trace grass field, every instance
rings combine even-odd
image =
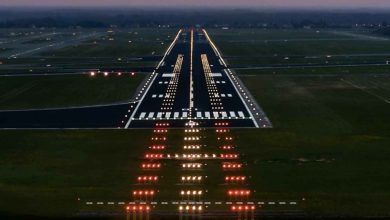
[[[57,50],[43,53],[42,56],[63,57],[119,57],[140,56],[161,55],[172,41],[178,30],[174,29],[161,29],[153,30],[145,28],[144,29],[140,28],[141,29],[120,30],[110,33],[106,36],[86,41],[82,44],[67,47]]]
[[[126,76],[118,76],[102,77],[104,76],[91,77],[88,75],[74,75],[30,76],[21,76],[1,77],[0,84],[0,110],[11,109],[36,108],[62,107],[73,106],[79,106],[103,104],[107,104],[121,102],[125,102],[131,99],[134,92],[144,77],[144,74],[138,74],[134,77]]]
[[[390,66],[386,65],[380,66],[362,65],[364,66],[347,66],[325,67],[322,66],[318,67],[279,67],[281,68],[271,67],[257,68],[239,69],[239,73],[243,75],[247,75],[270,74],[276,75],[280,74],[308,76],[311,75],[323,75],[327,76],[332,75],[337,75],[341,76],[346,75],[366,75],[366,74],[375,76],[376,75],[382,75],[390,73]]]
[[[9,42],[13,50],[20,51],[31,50],[41,45],[46,46],[51,42],[53,44],[64,42],[64,47],[45,50],[39,53],[35,53],[12,59],[6,57],[0,58],[1,63],[0,72],[9,74],[25,72],[56,72],[57,70],[72,69],[83,71],[85,69],[99,69],[122,68],[131,71],[131,68],[144,67],[155,67],[157,62],[162,58],[160,57],[171,42],[178,31],[177,29],[166,29],[162,28],[154,30],[143,28],[135,28],[133,29],[122,29],[118,30],[102,29],[79,30],[67,29],[57,29],[53,35],[53,31],[39,32],[29,31],[25,29],[0,30],[0,35],[4,35],[4,42]],[[81,43],[73,45],[72,39],[76,40],[80,37],[94,32],[99,33],[99,37],[91,38],[85,40]],[[4,56],[9,49],[0,50]],[[14,34],[11,42],[11,33]],[[52,39],[48,42],[47,39]]]
[[[357,31],[351,34],[350,31],[314,30],[268,30],[256,29],[250,30],[246,29],[242,30],[224,30],[212,29],[210,33],[227,58],[229,63],[234,66],[242,66],[280,64],[284,65],[293,64],[334,64],[381,63],[385,64],[390,58],[390,55],[386,49],[390,44],[389,40],[382,38],[376,38],[365,33]]]
[[[390,201],[390,162],[390,116],[390,79],[387,66],[373,67],[314,68],[297,68],[262,70],[237,70],[239,75],[271,120],[275,129],[234,129],[239,150],[247,164],[246,171],[251,177],[251,188],[257,190],[253,197],[257,200],[274,201],[293,200],[299,203],[294,209],[321,216],[347,216],[351,217],[374,216],[390,216],[388,205]],[[140,159],[150,143],[151,130],[120,130],[102,131],[94,130],[72,131],[37,131],[0,131],[1,146],[0,165],[0,212],[49,216],[72,216],[81,210],[106,213],[113,210],[109,207],[86,207],[81,204],[86,201],[131,200],[130,192],[139,186],[133,185],[135,176],[139,173]],[[59,76],[52,78],[37,78],[35,83],[31,79],[0,81],[1,94],[10,93],[8,99],[0,95],[0,107],[43,106],[46,102],[38,98],[45,95],[56,105],[75,103],[117,101],[128,98],[140,80],[112,78],[90,78],[86,76],[75,76],[63,78]],[[227,41],[251,40],[255,36],[259,39],[311,38],[318,33],[314,31],[286,31],[281,30],[263,31],[243,30],[221,34],[215,30],[213,36],[224,55],[228,54]],[[177,192],[184,187],[176,184],[180,174],[174,163],[162,169],[163,185],[159,185],[158,200],[178,199]],[[226,189],[225,185],[210,181],[204,187],[210,191],[205,195],[208,200],[220,199]],[[182,130],[169,130],[169,150],[173,152],[182,147]],[[223,178],[217,163],[208,162],[207,168],[201,174],[211,176],[213,180]],[[217,146],[214,131],[204,130],[207,153],[214,151]],[[353,38],[322,31],[321,39]],[[327,54],[332,43],[315,47],[318,54]],[[253,54],[257,47],[252,50],[253,49],[234,50],[234,55]],[[65,88],[59,94],[52,97],[53,88]],[[363,45],[357,53],[371,51]],[[69,90],[68,85],[77,85],[77,91]],[[276,210],[279,208],[266,206],[263,210]],[[40,93],[42,86],[51,86]],[[282,49],[278,46],[271,51]],[[107,85],[107,89],[100,88]]]

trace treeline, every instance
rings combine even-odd
[[[329,11],[281,10],[246,10],[242,9],[238,10],[216,10],[196,9],[192,10],[184,9],[167,10],[149,9],[83,9],[61,9],[57,8],[33,9],[19,9],[0,9],[0,28],[13,28],[46,27],[51,28],[56,27],[60,28],[67,27],[101,28],[114,26],[121,27],[145,27],[168,26],[178,27],[199,25],[205,27],[225,26],[234,27],[261,27],[284,28],[288,27],[295,28],[311,27],[314,28],[344,28],[354,26],[377,27],[390,22],[390,14],[386,11],[337,11],[333,12]]]

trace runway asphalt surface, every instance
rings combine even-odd
[[[133,99],[134,103],[118,105],[89,107],[66,109],[54,109],[19,111],[0,111],[0,128],[153,128],[156,122],[169,122],[171,127],[183,127],[190,121],[197,121],[200,127],[214,127],[216,123],[229,123],[230,127],[257,127],[268,128],[273,126],[265,114],[235,74],[227,66],[220,53],[205,30],[186,29],[180,30],[159,64],[140,87]]]

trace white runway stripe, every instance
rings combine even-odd
[[[211,112],[207,111],[203,112],[201,111],[197,111],[196,113],[196,117],[193,118],[196,119],[248,119],[249,116],[245,116],[245,113],[242,111],[234,112],[236,111],[219,111],[221,112],[215,111]],[[189,112],[185,111],[181,112],[143,112],[139,115],[138,120],[151,120],[149,119],[158,120],[164,119],[167,120],[179,120],[188,119],[189,117]]]

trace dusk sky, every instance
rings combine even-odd
[[[385,8],[390,8],[390,0],[0,0],[0,5],[3,6],[77,6],[151,6],[164,6],[168,7],[175,6],[208,6],[247,7],[308,7],[319,7],[323,8],[336,7],[361,8],[364,7]]]

